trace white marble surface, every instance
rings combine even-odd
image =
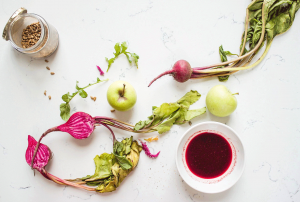
[[[24,157],[27,146],[27,134],[37,138],[47,129],[63,123],[59,115],[59,106],[62,101],[61,96],[68,91],[74,92],[76,79],[83,85],[94,81],[99,74],[96,64],[106,70],[107,64],[104,58],[112,56],[114,43],[128,41],[129,49],[140,56],[139,69],[129,65],[124,55],[119,57],[105,76],[110,81],[87,89],[88,94],[97,97],[96,102],[78,97],[74,98],[71,103],[72,111],[84,111],[91,114],[115,117],[121,120],[134,123],[151,115],[151,106],[175,101],[191,89],[199,91],[202,95],[201,99],[191,107],[198,108],[205,106],[205,97],[209,89],[220,82],[216,78],[190,81],[183,84],[177,83],[170,77],[165,77],[155,82],[151,88],[146,88],[150,80],[163,71],[169,69],[178,59],[185,59],[194,67],[219,62],[218,47],[222,44],[225,49],[234,52],[238,52],[245,14],[245,10],[250,1],[233,0],[229,1],[220,0],[210,1],[197,0],[183,1],[134,0],[126,1],[62,1],[0,0],[0,27],[4,27],[11,14],[22,5],[31,13],[39,14],[58,29],[61,42],[56,53],[48,58],[48,64],[41,60],[34,60],[15,51],[8,42],[0,39],[0,93],[0,113],[2,117],[0,124],[0,202],[31,201],[206,201],[246,201],[293,202],[300,201],[300,88],[299,69],[300,41],[300,17],[298,12],[293,26],[288,32],[276,38],[268,54],[262,63],[253,69],[236,73],[224,84],[233,92],[239,92],[237,110],[228,118],[217,118],[208,113],[193,120],[193,124],[211,120],[225,123],[237,131],[244,143],[246,154],[246,168],[240,180],[230,189],[220,194],[206,194],[198,192],[189,187],[179,176],[175,163],[175,147],[179,138],[190,126],[187,124],[173,127],[170,132],[159,136],[159,142],[149,144],[153,152],[161,151],[159,158],[152,160],[142,153],[137,169],[129,175],[118,189],[112,193],[100,194],[58,185],[42,177],[38,172],[34,176]],[[112,141],[109,132],[102,127],[98,127],[91,137],[85,140],[75,140],[66,133],[53,133],[42,141],[54,151],[54,157],[47,167],[49,172],[62,178],[75,178],[94,173],[93,157],[97,154],[112,151]],[[120,79],[127,80],[136,88],[138,96],[137,104],[132,111],[111,113],[111,109],[106,100],[106,90],[111,83]],[[131,133],[114,130],[118,138],[129,137]],[[45,89],[52,97],[51,101],[43,95]],[[49,66],[56,75],[52,76],[45,66]]]

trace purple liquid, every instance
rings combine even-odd
[[[202,133],[196,136],[191,140],[187,146],[185,156],[187,165],[190,171],[195,175],[202,178],[209,179],[218,177],[225,173],[229,167],[232,161],[232,150],[230,145],[226,139],[220,135],[213,133],[206,132],[208,133]]]

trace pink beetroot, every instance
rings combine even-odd
[[[67,122],[57,127],[60,131],[69,133],[72,136],[77,139],[84,139],[89,137],[94,130],[94,125],[95,121],[90,115],[83,112],[77,112],[71,116]]]
[[[176,62],[171,70],[169,70],[159,75],[159,76],[152,80],[148,86],[149,87],[155,81],[161,77],[165,75],[172,75],[176,81],[183,83],[184,82],[190,79],[193,71],[189,63],[185,60],[180,60]]]
[[[83,112],[76,112],[71,116],[67,122],[59,126],[49,129],[44,133],[42,135],[39,140],[36,144],[31,161],[31,167],[35,169],[34,164],[36,156],[37,155],[41,140],[48,134],[55,131],[60,131],[69,133],[72,136],[77,139],[83,139],[87,138],[91,135],[94,130],[95,126],[99,126],[102,125],[107,128],[109,129],[113,136],[113,141],[114,143],[116,139],[114,134],[110,127],[113,127],[132,132],[137,133],[142,133],[153,132],[153,130],[151,129],[145,129],[137,130],[139,131],[134,130],[134,126],[112,118],[104,117],[100,116],[92,117],[88,114]]]

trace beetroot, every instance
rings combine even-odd
[[[71,116],[67,122],[59,126],[48,129],[45,133],[43,133],[39,140],[36,144],[34,151],[35,152],[29,151],[33,153],[33,157],[31,159],[31,167],[36,170],[34,163],[36,160],[39,148],[42,144],[40,145],[41,140],[48,134],[55,131],[60,131],[69,133],[72,136],[77,139],[83,139],[87,138],[91,135],[94,130],[95,126],[99,126],[102,125],[106,127],[112,133],[113,137],[113,143],[116,139],[113,132],[110,127],[110,126],[124,130],[136,133],[144,133],[153,132],[153,129],[143,129],[136,131],[132,125],[117,120],[112,118],[104,117],[100,116],[92,117],[88,114],[83,112],[76,112]],[[38,166],[39,169],[42,166]]]
[[[101,125],[107,128],[111,133],[113,137],[113,154],[120,166],[124,170],[129,170],[129,173],[133,168],[132,161],[127,160],[133,158],[137,160],[142,149],[137,143],[137,142],[132,140],[132,135],[131,138],[127,138],[127,141],[118,142],[110,126],[112,126],[124,130],[137,133],[142,133],[153,132],[153,129],[143,129],[136,131],[133,128],[134,126],[111,118],[98,116],[92,118],[89,114],[82,112],[77,112],[72,115],[67,122],[59,126],[49,129],[40,137],[39,142],[29,135],[28,138],[28,147],[26,151],[25,157],[26,161],[34,170],[38,170],[44,177],[58,184],[72,186],[90,191],[100,191],[96,188],[88,187],[76,182],[72,182],[72,180],[67,180],[61,179],[47,172],[45,168],[51,158],[51,152],[49,148],[45,144],[40,143],[43,137],[52,132],[57,131],[61,131],[69,133],[73,137],[77,139],[81,139],[88,138],[94,130],[95,127]],[[131,152],[136,155],[131,156],[128,154]],[[144,149],[148,156],[149,150]],[[131,146],[135,143],[134,149],[131,149]],[[85,182],[86,185],[90,186],[94,186],[96,185],[91,185]],[[128,145],[130,146],[128,152]],[[159,154],[152,156],[155,157]],[[129,155],[128,159],[126,155]],[[108,190],[102,192],[108,192]]]
[[[169,70],[159,75],[159,76],[152,80],[148,86],[149,88],[151,84],[158,79],[163,76],[169,74],[173,76],[175,80],[182,83],[190,79],[193,71],[189,63],[185,60],[180,60],[176,62],[173,67],[172,70]]]
[[[72,136],[77,139],[84,139],[89,137],[94,130],[94,120],[90,115],[83,112],[78,112],[74,114],[73,114],[66,123],[61,125],[57,127],[60,131],[69,133]]]
[[[35,159],[34,159],[32,168],[35,169],[37,169],[40,173],[43,167],[44,168],[47,164],[51,156],[51,153],[49,149],[46,145],[42,144],[40,144],[38,151],[37,151]],[[37,143],[37,142],[32,136],[28,135],[28,147],[25,155],[26,161],[31,167],[31,161],[32,163],[33,156]]]
[[[37,151],[35,159],[33,156],[34,152],[37,147],[37,143],[38,143],[32,136],[28,135],[28,147],[26,151],[25,158],[27,163],[31,166],[31,163],[33,159],[34,159],[33,164],[32,168],[37,170],[46,178],[55,182],[59,184],[68,185],[84,189],[90,191],[94,191],[94,188],[91,188],[71,182],[61,179],[49,173],[45,170],[45,168],[51,158],[51,152],[47,145],[41,144],[40,143]]]

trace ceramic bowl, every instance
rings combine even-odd
[[[238,181],[242,174],[244,169],[245,163],[245,153],[243,145],[241,140],[238,135],[233,129],[226,125],[218,122],[203,122],[192,127],[184,133],[179,141],[176,154],[176,162],[178,170],[180,175],[187,184],[196,190],[205,193],[217,193],[222,192],[228,189],[234,185]],[[232,160],[230,165],[226,172],[216,178],[208,179],[201,178],[193,174],[189,169],[186,163],[185,156],[186,147],[191,139],[198,134],[204,132],[210,132],[218,134],[224,137],[228,142],[232,150]]]

